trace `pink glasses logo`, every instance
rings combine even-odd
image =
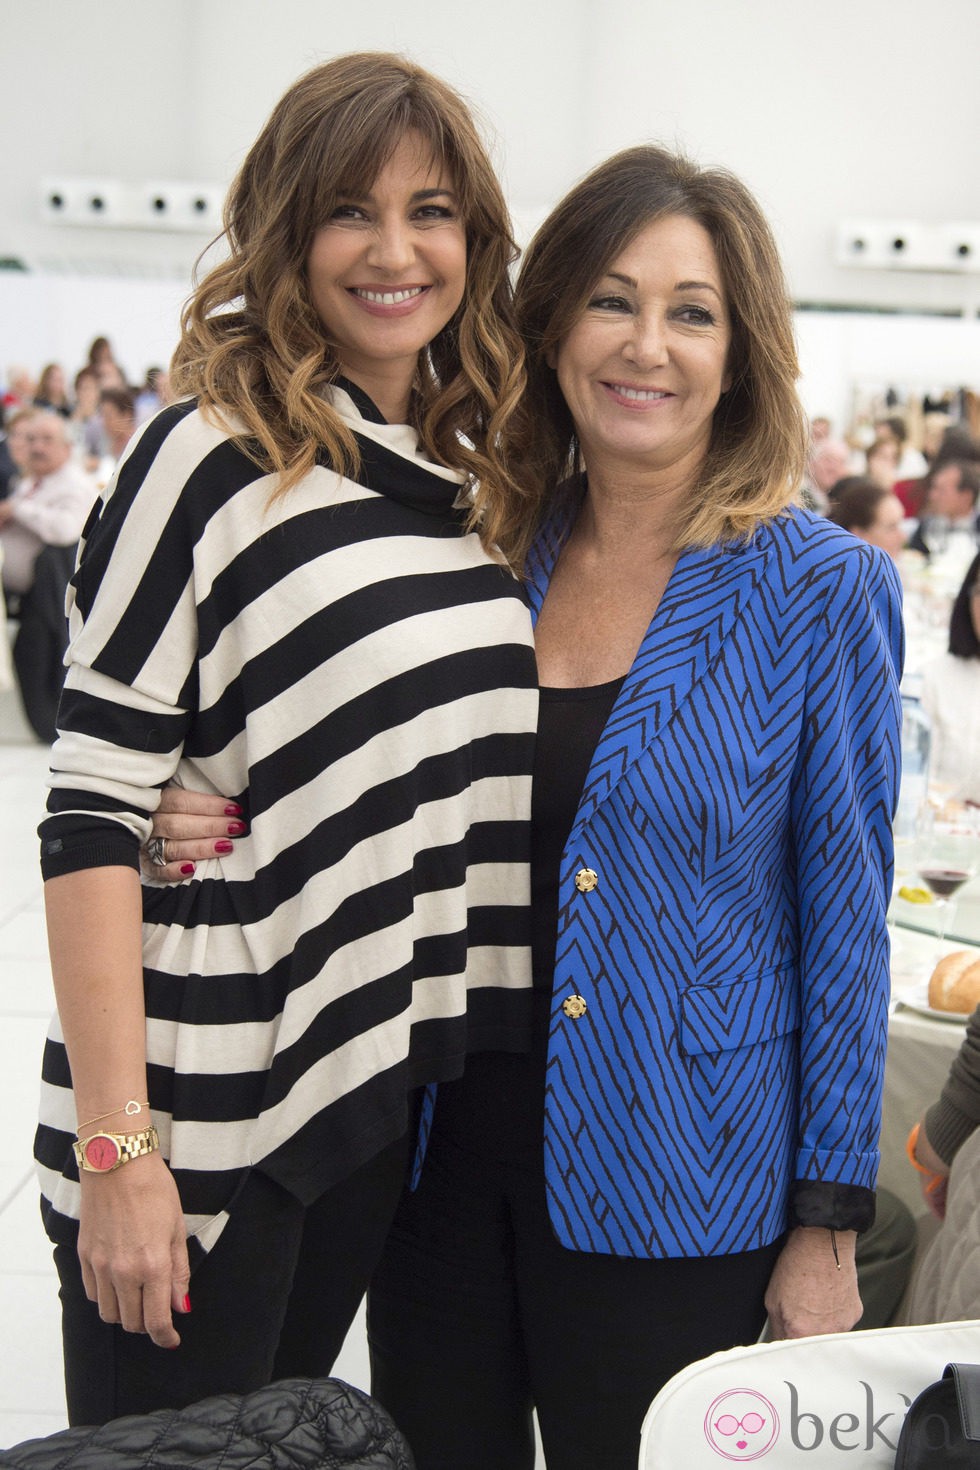
[[[747,1462],[761,1458],[771,1449],[779,1434],[779,1417],[772,1403],[755,1390],[733,1389],[719,1395],[710,1406],[705,1417],[704,1432],[709,1444],[723,1458],[737,1462]]]

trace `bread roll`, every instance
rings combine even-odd
[[[937,964],[929,981],[929,1005],[934,1009],[967,1015],[972,1013],[980,1002],[980,956],[970,951],[956,951],[946,956]]]

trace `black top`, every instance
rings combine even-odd
[[[531,860],[533,935],[533,977],[535,989],[552,991],[558,912],[558,887],[561,856],[570,833],[595,749],[624,681],[625,675],[602,685],[571,688],[541,687],[532,791]]]

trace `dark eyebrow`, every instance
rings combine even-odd
[[[414,204],[440,197],[455,199],[454,191],[448,187],[438,188],[439,187],[415,191],[410,197],[410,203]],[[340,189],[337,194],[336,198],[352,204],[364,202],[372,200],[371,191],[346,190]]]
[[[680,292],[695,290],[705,290],[711,292],[721,301],[721,295],[715,286],[708,282],[692,280],[678,282],[674,289]]]
[[[705,290],[711,292],[721,301],[721,293],[711,283],[695,280],[679,281],[673,289],[678,292],[683,292],[693,290]],[[606,273],[606,278],[618,281],[634,290],[638,288],[638,283],[636,279],[621,273],[611,271]]]

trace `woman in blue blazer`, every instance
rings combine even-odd
[[[667,1377],[695,1358],[757,1337],[767,1312],[776,1336],[848,1329],[861,1313],[854,1272],[855,1232],[872,1222],[889,978],[885,916],[891,876],[891,819],[899,771],[900,592],[888,557],[795,505],[805,448],[791,316],[776,250],[760,210],[739,181],[654,148],[635,148],[601,165],[557,206],[528,250],[517,292],[529,363],[524,428],[509,450],[529,492],[527,517],[514,536],[526,559],[541,691],[532,821],[537,1028],[530,1058],[472,1057],[461,1081],[441,1087],[420,1184],[403,1205],[369,1300],[375,1390],[408,1436],[421,1470],[512,1470],[533,1464],[528,1405],[536,1407],[549,1470],[633,1470],[644,1410]]]
[[[529,360],[524,425],[508,451],[529,492],[525,518],[511,527],[510,553],[526,564],[541,687],[532,830],[534,1036],[529,1054],[472,1056],[460,1081],[440,1086],[418,1187],[405,1197],[369,1302],[374,1389],[407,1434],[421,1470],[525,1470],[534,1463],[531,1410],[536,1407],[549,1470],[633,1470],[644,1411],[663,1381],[691,1360],[758,1336],[767,1312],[776,1336],[846,1329],[861,1315],[854,1270],[855,1233],[872,1222],[888,987],[886,913],[891,871],[890,822],[898,781],[900,621],[898,582],[888,557],[795,505],[805,447],[790,310],[770,230],[739,181],[654,148],[637,148],[602,164],[555,209],[530,247],[517,290]]]

